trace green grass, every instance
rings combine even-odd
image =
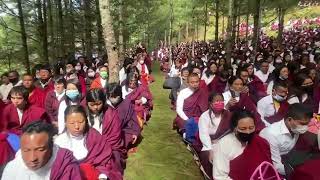
[[[176,131],[172,130],[172,122],[176,114],[170,109],[168,95],[169,91],[162,89],[164,77],[159,70],[159,64],[157,63],[153,65],[154,69],[153,74],[156,80],[150,87],[154,97],[154,109],[152,113],[152,117],[148,124],[144,129],[142,133],[144,138],[138,147],[138,151],[134,154],[130,154],[127,163],[127,168],[125,171],[125,179],[128,180],[194,180],[203,179],[199,169],[194,161],[191,153],[186,148],[180,137],[177,135]]]

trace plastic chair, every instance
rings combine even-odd
[[[250,179],[251,180],[281,180],[281,179],[277,171],[272,164],[266,161],[264,161],[258,166],[252,175]],[[271,172],[272,175],[267,174],[267,172]],[[269,176],[271,177],[266,177]]]

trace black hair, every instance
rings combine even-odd
[[[211,92],[208,98],[208,102],[211,103],[213,101],[214,97],[218,96],[222,96],[223,99],[223,95],[220,93],[214,92],[213,90],[212,94]]]
[[[289,107],[288,112],[286,116],[286,118],[291,118],[295,120],[310,119],[313,117],[313,113],[312,108],[304,104],[300,103],[294,103],[296,104],[291,104]]]
[[[21,95],[22,95],[23,99],[26,101],[28,101],[29,96],[29,92],[28,89],[23,86],[16,86],[12,88],[9,94],[8,100],[9,99],[10,99],[12,95],[18,95],[16,94]]]
[[[218,67],[217,63],[213,62],[215,61],[210,61],[212,62],[209,62],[207,66],[207,70],[205,71],[205,75],[206,75],[208,79],[209,77],[209,76],[214,74],[217,72],[213,73],[210,68],[212,65],[216,65],[217,69],[218,72]]]
[[[255,119],[253,114],[250,112],[246,110],[237,110],[234,112],[233,113],[231,117],[231,121],[230,126],[231,131],[235,131],[233,130],[237,127],[239,120],[240,120],[244,118],[252,118],[255,124]]]
[[[123,67],[126,69],[126,68],[128,65],[133,64],[133,59],[131,58],[127,58],[129,57],[125,58],[123,63]]]
[[[288,84],[284,81],[278,80],[279,81],[274,81],[273,89],[278,89],[276,88],[281,87],[288,88]]]
[[[139,82],[138,76],[137,78],[133,72],[131,72],[127,75],[126,82],[126,86],[125,87],[128,92],[128,90],[130,81],[133,80],[137,81],[136,82],[136,87],[138,87],[138,80]]]
[[[185,71],[188,71],[190,74],[190,69],[187,67],[185,67],[180,70],[181,73]]]
[[[281,65],[277,67],[273,72],[274,77],[277,81],[279,79],[280,73],[282,69],[287,68],[289,72],[289,70],[288,67],[285,65]]]
[[[230,76],[229,71],[228,70],[224,70],[220,72],[219,73],[220,78],[222,78],[228,80]]]
[[[58,76],[54,76],[53,80],[54,84],[63,84],[65,88],[66,86],[66,82],[65,78],[61,75],[56,75]]]
[[[110,83],[107,88],[107,97],[116,97],[120,96],[122,99],[122,90],[121,86],[117,83]]]
[[[55,134],[55,130],[52,124],[47,123],[42,120],[37,120],[35,121],[34,121],[25,125],[22,129],[23,134],[38,134],[43,132],[47,134],[48,136],[48,144],[49,148],[52,148],[53,146],[54,140],[53,142],[53,137]]]
[[[64,65],[66,65],[71,64],[74,68],[77,64],[77,61],[75,60],[70,60]]]
[[[45,65],[41,65],[39,69],[40,70],[45,70],[49,71],[50,74],[51,72],[51,68],[49,64],[43,64]]]
[[[93,90],[89,90],[86,96],[87,106],[87,110],[88,120],[93,127],[94,123],[94,117],[89,108],[88,103],[91,102],[102,101],[103,105],[101,112],[97,115],[100,122],[100,126],[101,126],[104,114],[104,111],[106,99],[106,95],[102,89],[91,89]]]
[[[239,79],[244,83],[241,77],[239,76],[233,76],[229,78],[228,83],[230,86],[235,82],[233,81],[237,81],[235,80]]]
[[[66,109],[64,113],[65,121],[66,123],[67,119],[67,116],[73,113],[80,113],[85,119],[85,125],[84,134],[86,134],[89,130],[90,127],[88,121],[86,112],[84,108],[80,105],[69,105]]]
[[[89,102],[91,102],[102,101],[103,103],[104,104],[106,100],[106,96],[103,90],[101,89],[92,89],[88,91],[86,97],[87,104]]]
[[[18,71],[14,70],[12,70],[8,72],[8,75],[12,73],[14,73],[18,78],[19,76],[19,75]]]

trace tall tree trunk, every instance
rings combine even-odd
[[[232,40],[232,27],[233,25],[232,20],[233,16],[234,0],[229,0],[228,9],[228,18],[227,31],[227,35],[226,48],[227,46],[226,60],[228,65],[231,66],[231,54],[233,45]]]
[[[173,25],[173,0],[170,0],[170,22],[169,27],[170,25],[169,40],[169,65],[171,66],[173,62],[172,57],[172,37],[173,29],[172,31]]]
[[[96,8],[96,12],[95,10],[97,21],[97,30],[98,46],[98,54],[101,55],[103,54],[104,41],[103,38],[103,31],[101,23],[101,17],[99,5],[99,0],[95,0]]]
[[[224,37],[225,29],[225,18],[223,14],[222,17],[222,31]]]
[[[240,26],[241,22],[240,9],[240,4],[239,4],[237,12],[238,12],[237,27],[237,28],[236,42],[239,42],[240,38]]]
[[[204,11],[205,15],[205,19],[204,22],[205,20],[204,25],[204,41],[206,41],[207,30],[208,16],[208,4],[206,1],[205,6],[205,10]]]
[[[69,11],[68,9],[69,13],[70,27],[70,43],[69,41],[70,45],[70,50],[73,54],[76,50],[75,44],[75,24],[74,20],[75,22],[74,15],[74,5],[72,0],[70,0],[69,3]]]
[[[119,71],[119,64],[118,49],[113,28],[113,21],[112,17],[110,13],[110,4],[109,0],[103,0],[101,1],[100,2],[100,9],[102,20],[102,25],[104,34],[104,38],[108,55],[109,73],[109,82],[114,82],[118,83],[119,81],[118,73]]]
[[[232,22],[232,37],[231,35],[232,39],[232,43],[235,43],[236,35],[237,20],[238,8],[238,1],[234,1],[233,3],[233,7]]]
[[[164,45],[166,48],[167,44],[167,30],[165,30],[164,41]]]
[[[279,23],[278,32],[277,40],[278,46],[281,46],[282,42],[282,38],[284,27],[284,21],[285,11],[287,11],[283,8],[279,7],[278,10]]]
[[[56,0],[57,5],[58,9],[58,36],[59,42],[58,49],[59,49],[58,53],[59,57],[64,57],[65,53],[65,45],[64,41],[65,43],[64,29],[63,12],[62,7],[62,3],[61,1],[63,0]]]
[[[92,27],[91,20],[91,11],[90,2],[89,0],[85,0],[84,3],[84,11],[85,29],[85,44],[86,56],[89,58],[93,57],[92,56],[93,45],[92,41],[92,37],[91,32],[92,32],[91,25]]]
[[[261,0],[255,0],[255,7],[256,7],[254,15],[254,23],[253,42],[254,52],[256,53],[260,43],[259,44],[260,40],[260,16],[261,6],[260,8],[261,4]]]
[[[124,29],[123,27],[124,23],[123,16],[123,10],[124,4],[123,0],[119,0],[119,37],[118,35],[119,39],[118,38],[119,46],[119,58],[120,62],[123,62],[124,60],[124,40],[123,33]]]
[[[49,60],[48,45],[48,41],[47,24],[47,0],[43,0],[43,7],[42,5],[43,11],[43,27],[42,32],[43,30],[43,36],[42,40],[43,50],[44,62],[49,64],[50,63]]]
[[[246,16],[246,30],[245,39],[247,43],[248,41],[249,27],[249,19],[250,13],[249,15],[249,11],[248,9]],[[248,0],[248,4],[249,2],[249,0]]]
[[[17,0],[17,6],[19,15],[19,19],[21,34],[21,40],[23,49],[24,57],[25,66],[27,73],[31,74],[30,68],[30,64],[28,51],[27,36],[25,28],[23,11],[22,6],[22,0]]]
[[[215,41],[218,41],[219,37],[219,0],[215,0]]]
[[[49,38],[50,36],[49,41],[49,46],[51,50],[50,51],[50,56],[52,59],[56,59],[56,53],[58,52],[55,52],[56,47],[54,39],[54,32],[53,17],[52,4],[53,4],[52,0],[48,0],[48,7],[47,5],[48,11],[48,28]]]

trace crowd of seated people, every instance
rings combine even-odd
[[[161,70],[167,73],[164,85],[164,89],[171,89],[169,97],[177,115],[173,122],[173,127],[181,136],[190,151],[194,154],[194,158],[207,179],[222,180],[230,179],[239,180],[248,180],[262,162],[269,162],[274,168],[276,177],[290,179],[319,179],[320,175],[316,167],[320,165],[319,142],[317,135],[319,131],[320,123],[318,116],[320,112],[319,104],[320,100],[319,72],[320,68],[320,28],[313,29],[295,29],[284,33],[283,41],[279,44],[275,38],[261,35],[261,42],[255,51],[250,42],[240,40],[233,47],[231,51],[231,61],[227,62],[225,42],[223,41],[180,43],[172,47],[173,62],[171,67],[166,67],[167,63],[161,62]],[[169,59],[164,57],[163,61]]]
[[[67,180],[72,179],[101,180],[105,179],[118,180],[123,179],[124,170],[126,166],[126,161],[129,152],[135,152],[141,138],[141,132],[145,123],[150,119],[152,111],[152,95],[148,87],[151,82],[149,66],[148,58],[145,50],[139,47],[132,58],[126,58],[123,68],[119,75],[121,82],[108,83],[108,62],[100,59],[88,59],[84,57],[80,57],[75,60],[59,62],[53,66],[47,65],[37,65],[33,74],[24,74],[20,77],[18,71],[12,71],[3,74],[1,79],[3,83],[0,89],[1,98],[0,103],[0,178],[4,180],[24,179],[41,180]]]

